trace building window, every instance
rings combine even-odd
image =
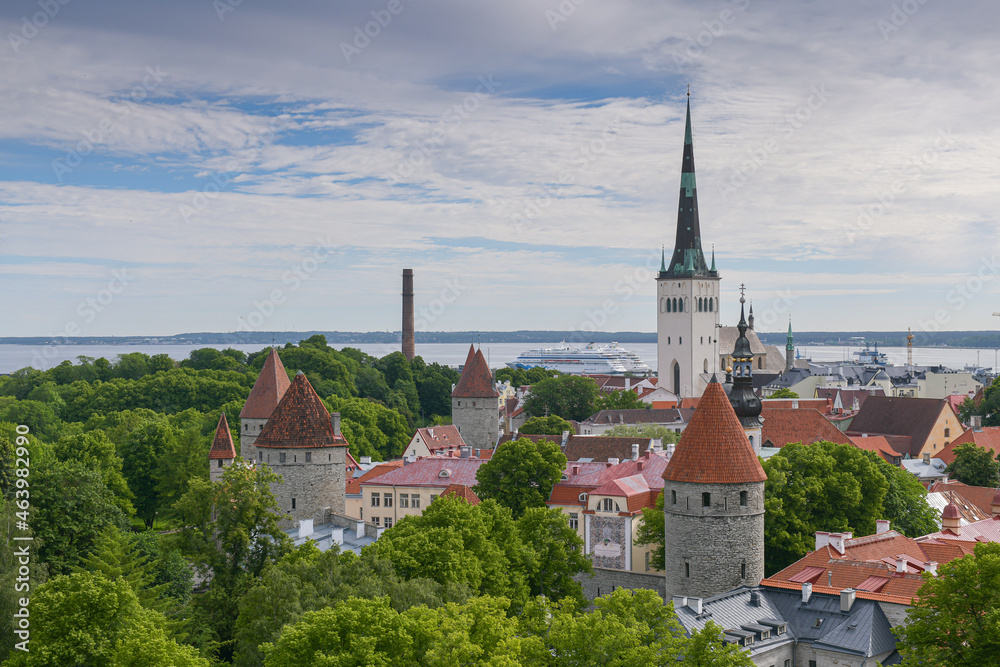
[[[309,463],[312,459],[312,453],[310,452],[306,452],[305,455],[305,462]]]
[[[279,463],[285,463],[286,461],[286,453],[282,452],[279,455]]]
[[[577,513],[569,513],[569,526],[576,532],[579,528],[579,521]]]
[[[460,407],[461,406],[461,402],[459,401],[457,401],[457,407]]]
[[[296,499],[294,498],[291,499],[291,504],[292,510],[295,510],[296,508]]]
[[[620,512],[619,505],[610,498],[606,498],[602,500],[602,511],[607,512]]]
[[[371,507],[380,507],[380,493],[372,493],[371,498]]]
[[[477,402],[475,401],[472,402],[472,407],[476,407],[477,406]]]
[[[417,494],[411,494],[411,508],[420,508],[420,496]]]
[[[817,667],[817,661],[815,660],[809,660],[809,667]]]
[[[741,579],[745,579],[746,577],[746,565],[745,563],[741,563]]]
[[[645,570],[648,571],[650,570],[650,552],[646,551],[644,555],[644,560]]]
[[[685,569],[685,576],[686,578],[690,578],[690,562],[686,562],[684,563]]]
[[[677,503],[677,497],[676,490],[671,490],[671,504],[676,505]]]
[[[391,517],[385,517],[385,521],[384,524],[385,528],[391,528],[393,524],[393,521]]]
[[[393,496],[389,493],[383,494],[384,502],[384,507],[393,507]]]
[[[222,459],[218,459],[218,467],[221,468],[223,467],[223,461]]]
[[[377,517],[373,517],[373,521],[375,526],[378,527],[380,527],[380,517],[376,516]]]
[[[945,428],[944,431],[944,437],[949,437],[950,435],[950,428]]]
[[[432,503],[438,496],[435,494],[431,494],[430,497],[430,502]]]
[[[681,345],[683,344],[683,340],[682,337],[679,337],[679,344]]]
[[[711,507],[711,493],[705,492],[702,495],[702,503],[703,507]]]
[[[259,461],[262,462],[263,462],[263,452],[258,452],[259,457]]]
[[[747,506],[748,498],[748,492],[746,491],[740,491],[740,506],[746,507]]]
[[[409,504],[409,498],[408,494],[400,494],[399,499],[399,508],[408,508]]]

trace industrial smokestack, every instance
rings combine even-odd
[[[402,353],[408,360],[412,361],[415,355],[414,320],[414,306],[413,273],[412,269],[403,269],[402,304]]]

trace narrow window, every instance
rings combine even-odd
[[[385,520],[385,528],[391,528],[393,524],[393,521],[391,517],[386,517]]]
[[[294,498],[291,499],[291,504],[292,510],[295,510],[296,508],[296,499]]]
[[[748,492],[746,491],[741,491],[740,494],[740,506],[746,507],[747,506],[748,498]]]
[[[949,437],[950,435],[950,428],[945,428],[944,431],[944,437]]]
[[[371,498],[371,507],[380,507],[380,494],[376,493],[372,493]]]
[[[676,505],[677,503],[677,497],[676,490],[671,490],[671,504]]]
[[[685,562],[685,576],[686,578],[690,578],[690,564],[689,562]]]
[[[646,551],[644,556],[644,560],[645,570],[648,571],[650,570],[650,552]]]
[[[574,531],[578,530],[579,526],[578,513],[569,513],[569,525]]]
[[[306,452],[305,455],[305,462],[309,463],[312,459],[312,453],[310,452]]]
[[[380,527],[380,517],[376,516],[377,517],[373,517],[373,521],[375,526],[378,527]]]
[[[262,462],[263,462],[263,452],[258,452],[259,457],[259,461]]]
[[[286,453],[283,452],[279,454],[279,463],[285,463],[286,461]]]
[[[679,344],[682,345],[683,343],[683,338],[681,337],[679,337]]]
[[[223,467],[223,461],[224,460],[220,459],[218,461],[218,467],[221,468]]]
[[[741,563],[741,579],[745,579],[746,577],[746,565],[745,563]]]
[[[297,455],[293,455],[293,463],[296,463],[297,461]]]
[[[702,495],[702,499],[703,507],[711,507],[711,493],[705,492]]]

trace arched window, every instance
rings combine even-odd
[[[680,368],[679,363],[675,362],[673,369],[673,381],[674,386],[673,393],[678,396],[680,396]]]
[[[682,297],[678,302],[678,312],[684,312],[684,300]]]
[[[708,363],[706,358],[703,363],[703,372],[707,373],[708,371]]]
[[[713,305],[714,307],[714,300],[711,298],[710,297],[708,301],[709,303],[709,312],[713,312],[714,310]]]
[[[665,306],[663,306],[663,312],[671,312],[671,301],[668,297],[666,300],[665,298]]]
[[[677,306],[678,304],[678,302],[676,298],[673,298],[673,312],[678,312]]]

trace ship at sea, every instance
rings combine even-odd
[[[639,376],[649,374],[650,368],[638,355],[619,346],[617,342],[604,346],[589,342],[586,346],[572,347],[564,344],[554,347],[527,350],[512,361],[506,363],[508,367],[525,369],[538,367],[570,374],[585,375],[622,375],[629,373]]]

